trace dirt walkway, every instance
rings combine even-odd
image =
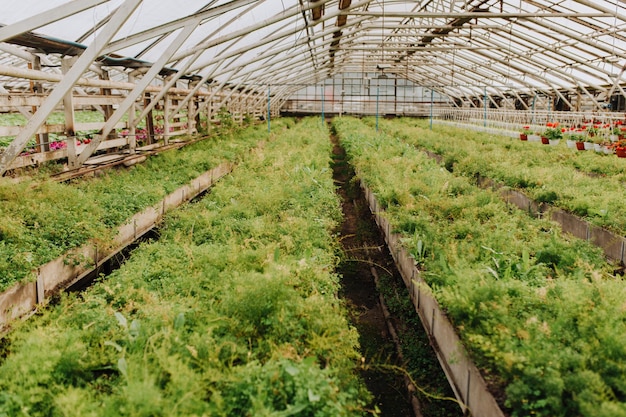
[[[353,323],[360,335],[361,350],[366,365],[362,375],[370,391],[375,397],[375,404],[384,416],[463,417],[461,409],[454,400],[450,400],[454,395],[410,300],[407,291],[368,206],[358,182],[354,180],[354,173],[346,158],[345,152],[335,136],[331,135],[333,146],[333,171],[338,193],[341,197],[344,219],[340,230],[344,257],[339,270],[343,277],[341,295],[350,309]],[[404,378],[381,369],[380,365],[396,365],[409,371],[416,384],[428,394],[419,393],[412,407]],[[398,351],[389,332],[379,300],[380,292],[391,314],[393,327],[400,341],[405,364],[398,360]],[[377,290],[372,271],[372,265],[379,276],[379,287]]]
[[[347,301],[353,324],[359,330],[362,353],[366,364],[377,364],[384,363],[398,365],[395,346],[388,332],[387,325],[379,301],[375,283],[371,271],[371,265],[375,264],[387,268],[394,268],[389,263],[390,256],[378,231],[358,184],[352,182],[353,173],[346,161],[344,151],[338,144],[336,138],[332,138],[334,146],[333,151],[333,165],[334,179],[339,188],[337,193],[341,196],[344,218],[341,228],[341,239],[344,255],[339,271],[342,276],[342,290],[341,297]],[[406,387],[401,376],[366,366],[362,375],[370,391],[375,397],[375,405],[381,412],[383,416],[412,417],[414,414],[409,401]]]

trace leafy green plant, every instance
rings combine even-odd
[[[267,136],[263,127],[254,126],[237,134],[215,137],[152,157],[146,162],[126,170],[112,170],[102,176],[77,180],[67,183],[55,183],[42,175],[16,183],[6,180],[0,181],[0,251],[4,256],[1,261],[0,291],[21,280],[32,280],[37,267],[92,239],[96,239],[104,244],[112,239],[111,229],[122,224],[136,213],[156,203],[169,193],[206,171],[225,161],[239,162],[246,152]]]
[[[28,409],[29,415],[129,415],[284,415],[351,416],[366,415],[369,396],[354,371],[359,361],[357,333],[348,325],[343,305],[335,298],[339,281],[333,270],[337,263],[335,228],[341,212],[328,164],[330,149],[327,131],[320,129],[316,120],[305,120],[284,131],[277,120],[273,139],[267,142],[262,150],[251,154],[233,173],[218,183],[206,197],[167,215],[158,240],[141,243],[122,267],[81,294],[62,296],[57,304],[15,327],[4,347],[0,370],[0,413],[14,415]]]
[[[559,140],[563,138],[562,129],[558,123],[548,123],[545,130],[543,131],[542,135],[550,140]]]
[[[486,177],[516,188],[521,188],[534,200],[543,200],[562,209],[585,216],[587,220],[596,225],[608,228],[620,234],[626,232],[626,214],[619,208],[623,205],[621,190],[626,179],[626,166],[620,158],[611,158],[592,152],[578,152],[557,147],[536,146],[531,143],[523,143],[498,136],[447,127],[438,126],[431,132],[426,121],[411,119],[398,119],[393,121],[384,120],[379,123],[382,130],[402,138],[404,142],[441,155],[447,169],[457,175],[471,177]],[[601,215],[610,212],[611,216]]]
[[[409,247],[409,252],[417,264],[423,263],[427,256],[426,245],[422,238],[416,230],[414,236],[409,240],[405,240],[405,245]]]
[[[435,256],[425,256],[422,276],[428,283],[479,367],[485,371],[503,399],[502,405],[511,416],[589,416],[618,414],[626,408],[623,398],[626,391],[621,381],[626,344],[621,343],[626,333],[622,296],[625,284],[611,275],[612,269],[599,249],[587,242],[562,236],[551,222],[544,219],[533,219],[520,210],[509,210],[495,193],[471,185],[473,178],[456,177],[442,168],[418,149],[406,147],[407,136],[395,137],[383,133],[405,131],[402,126],[416,123],[408,120],[382,121],[382,133],[376,133],[371,120],[362,121],[343,117],[332,122],[357,172],[377,197],[392,194],[404,196],[398,204],[388,205],[385,214],[410,251],[416,252],[416,236],[428,236],[428,248]],[[499,148],[488,138],[477,139],[484,158]],[[444,153],[451,143],[433,143],[431,148]],[[452,180],[465,182],[465,186],[456,185],[461,192],[449,193]],[[471,156],[471,149],[463,149]]]

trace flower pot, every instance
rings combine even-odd
[[[531,134],[532,135],[528,135],[528,141],[533,142],[538,142],[542,139],[541,138],[539,135]]]
[[[612,133],[609,137],[610,141],[613,142],[617,142],[619,139],[619,135],[613,134]]]
[[[553,146],[557,146],[560,142],[560,139],[550,139],[549,141],[549,145]]]
[[[594,143],[592,142],[584,142],[584,149],[587,150],[592,150],[594,147]]]
[[[585,150],[584,143],[584,142],[577,141],[576,144],[576,149],[580,151],[581,151]]]
[[[626,158],[626,148],[623,148],[619,147],[615,149],[616,155],[621,158]]]
[[[568,139],[566,142],[567,148],[572,149],[576,149],[576,141]]]
[[[602,145],[598,144],[594,144],[594,148],[595,152],[600,153],[602,153],[603,152]]]
[[[604,145],[603,148],[603,152],[606,154],[612,154],[614,151],[612,147]]]
[[[528,135],[526,134],[522,134],[524,133],[520,134],[520,140],[523,141],[527,141],[528,139]]]
[[[541,143],[544,144],[548,145],[549,143],[549,139],[547,137],[541,136]]]

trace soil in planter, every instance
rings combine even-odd
[[[364,360],[362,375],[370,391],[375,397],[372,408],[377,407],[383,416],[390,416],[461,417],[462,413],[458,404],[448,400],[438,400],[422,394],[418,398],[420,405],[419,414],[414,414],[402,374],[391,368],[396,367],[408,370],[419,387],[439,397],[454,397],[451,389],[434,353],[417,315],[412,307],[408,294],[382,236],[371,214],[359,185],[353,178],[354,173],[346,160],[345,151],[339,145],[337,139],[333,134],[333,167],[334,177],[342,203],[344,218],[340,231],[344,257],[339,267],[339,272],[342,276],[342,290],[340,296],[345,300],[351,314],[352,324],[359,330],[361,350]],[[394,316],[393,324],[403,344],[402,349],[406,363],[400,362],[379,303],[379,294],[371,272],[372,265],[376,268],[384,287],[382,292],[391,296],[389,308]],[[395,316],[396,312],[405,316]]]

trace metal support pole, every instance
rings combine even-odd
[[[431,89],[431,93],[430,112],[430,129],[432,132],[433,126],[433,119],[434,101],[434,89]]]
[[[535,112],[535,104],[537,96],[538,95],[534,94],[532,104],[532,109],[531,124],[534,124]]]
[[[271,119],[270,100],[270,89],[271,89],[270,85],[268,85],[267,102],[267,123],[268,133],[272,132],[271,131]]]
[[[546,121],[547,122],[549,122],[551,118],[551,114],[553,105],[553,98],[550,96],[548,99],[548,117]]]
[[[324,85],[322,85],[321,88],[321,114],[322,126],[325,122],[324,107]]]
[[[486,129],[487,123],[487,111],[488,101],[487,92],[487,88],[485,85],[484,90],[484,122],[483,124]]]
[[[379,89],[380,91],[379,87],[377,87],[376,102],[376,129],[377,133],[379,129]]]

